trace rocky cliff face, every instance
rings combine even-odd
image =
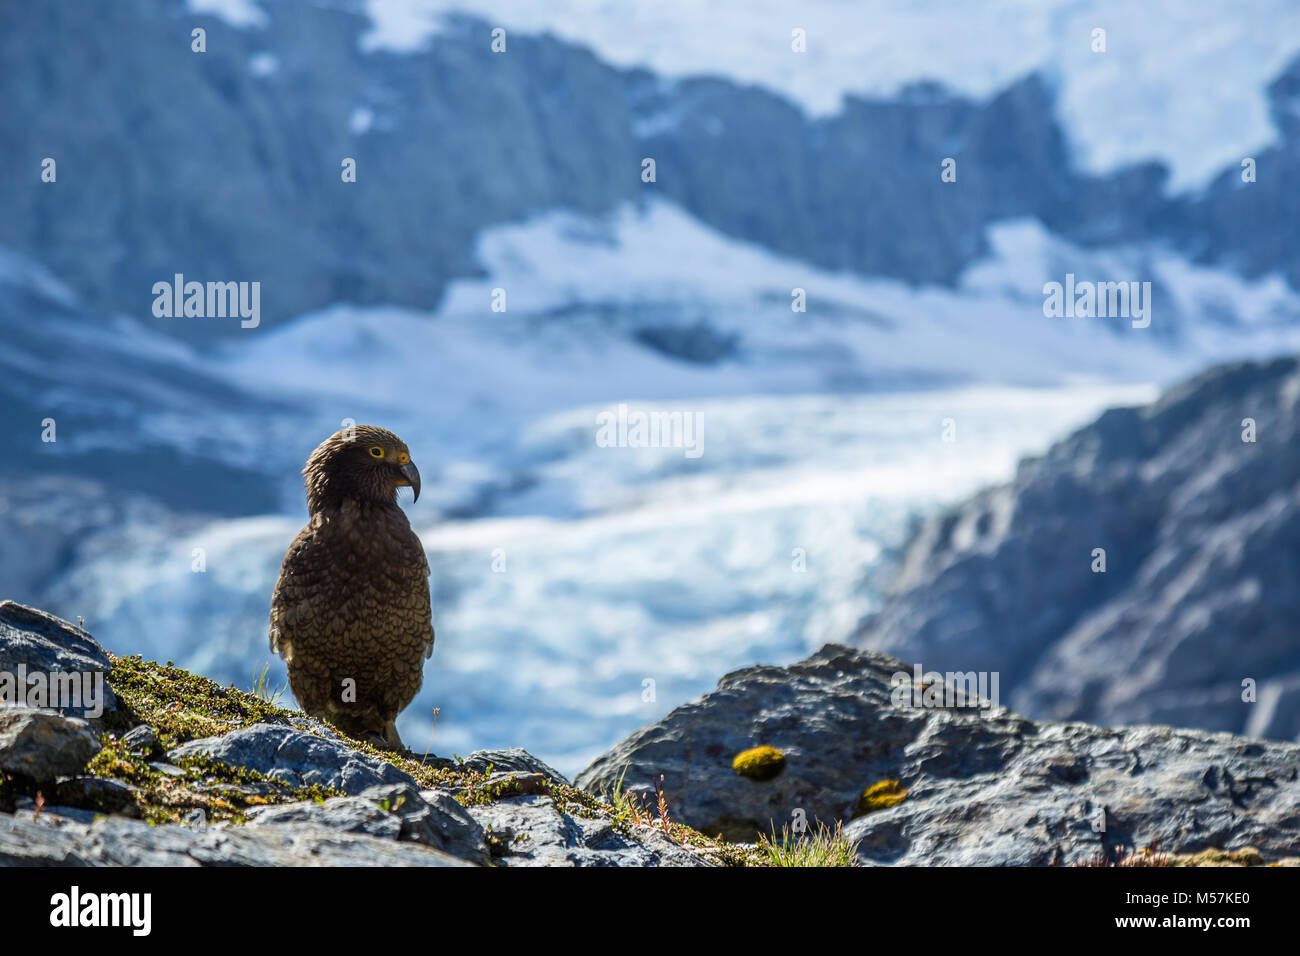
[[[594,214],[651,195],[667,196],[711,226],[819,265],[924,282],[950,282],[984,250],[986,225],[1028,215],[1073,240],[1102,244],[1157,239],[1256,276],[1277,271],[1300,283],[1294,181],[1300,159],[1293,105],[1300,67],[1292,67],[1271,88],[1282,143],[1257,157],[1261,175],[1244,193],[1235,167],[1197,198],[1166,198],[1161,189],[1166,171],[1153,163],[1094,178],[1074,170],[1044,80],[1033,76],[978,104],[927,85],[888,100],[852,99],[839,115],[816,120],[774,94],[712,78],[669,83],[644,71],[614,69],[583,49],[543,36],[511,35],[506,55],[489,51],[489,23],[454,19],[418,54],[365,53],[359,41],[369,25],[359,6],[297,2],[268,5],[266,24],[246,31],[188,11],[182,0],[123,0],[98,13],[91,29],[64,3],[0,9],[0,58],[9,93],[0,123],[0,149],[16,172],[0,181],[0,243],[33,256],[86,295],[94,308],[148,318],[152,284],[179,273],[200,281],[260,281],[267,324],[337,301],[434,306],[450,277],[476,274],[473,244],[481,229],[559,207]],[[230,333],[233,323],[165,320],[169,332],[197,338]],[[939,161],[960,157],[959,187],[939,182]],[[657,183],[640,182],[642,157],[657,159]],[[207,53],[191,52],[190,29],[207,29]],[[57,160],[57,184],[39,181],[46,156]],[[357,160],[357,182],[339,180],[343,157]]]
[[[863,864],[1032,865],[1087,863],[1118,856],[1122,848],[1186,854],[1210,848],[1231,851],[1253,848],[1267,860],[1300,854],[1300,746],[1160,726],[1107,730],[1082,724],[1027,721],[1003,708],[982,710],[959,705],[971,699],[955,692],[936,706],[915,706],[910,696],[895,700],[896,674],[911,675],[911,666],[882,654],[831,645],[789,668],[752,667],[724,676],[716,690],[629,737],[578,775],[577,784],[596,791],[621,778],[638,786],[661,775],[679,818],[691,826],[741,839],[803,823],[810,829],[841,821]]]
[[[1300,382],[1300,362],[1291,358],[1218,367],[1174,389],[1149,407],[1112,409],[1035,460],[1023,462],[1012,484],[982,493],[924,527],[906,551],[890,597],[880,613],[864,624],[856,643],[938,670],[1000,671],[1002,695],[1013,708],[1037,718],[1085,720],[1099,724],[1165,723],[1289,740],[1300,739]]]

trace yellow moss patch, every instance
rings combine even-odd
[[[898,805],[906,799],[908,792],[897,779],[889,779],[878,782],[869,787],[860,795],[857,808],[859,816],[886,809]]]
[[[779,750],[770,746],[763,745],[739,753],[733,760],[733,770],[744,777],[756,781],[765,781],[773,779],[781,773],[785,766],[785,755]]]

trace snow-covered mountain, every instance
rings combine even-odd
[[[1170,169],[1169,189],[1181,192],[1205,187],[1223,169],[1278,142],[1265,89],[1300,51],[1300,8],[1287,0],[1212,0],[1190,4],[1181,0],[1007,0],[982,5],[977,15],[966,0],[877,0],[868,5],[841,0],[793,4],[782,0],[717,0],[704,12],[696,0],[577,0],[540,4],[522,0],[369,0],[363,7],[372,23],[362,42],[367,49],[412,52],[425,49],[453,15],[468,13],[514,32],[548,33],[596,51],[603,60],[625,68],[643,67],[672,80],[715,74],[777,92],[815,116],[834,116],[844,108],[846,97],[894,98],[913,83],[936,83],[975,100],[989,100],[1028,74],[1042,73],[1054,88],[1055,112],[1068,136],[1075,164],[1098,176],[1132,164],[1158,160]],[[190,5],[248,26],[263,22],[254,0],[197,0]],[[794,54],[793,31],[804,31],[807,52]],[[1096,29],[1107,31],[1105,51],[1094,50]]]
[[[682,7],[635,6],[648,27],[617,40],[599,25],[627,15],[623,5],[560,5],[542,15],[494,5],[495,16],[452,15],[417,3],[238,3],[225,19],[178,0],[120,0],[91,27],[65,2],[0,9],[0,57],[12,94],[0,119],[0,151],[15,160],[0,182],[0,244],[38,260],[105,313],[125,312],[189,340],[240,334],[237,324],[152,317],[151,287],[179,272],[200,281],[260,281],[263,323],[271,326],[340,301],[436,309],[452,282],[478,273],[475,248],[484,230],[561,210],[606,217],[627,204],[663,198],[718,232],[822,268],[952,287],[988,251],[988,229],[1003,221],[1030,218],[1069,241],[1095,247],[1148,242],[1251,276],[1300,280],[1294,180],[1300,172],[1296,11],[1282,1],[1229,4],[1084,4],[1003,4],[976,16],[949,2],[923,17],[902,5],[799,4],[793,11],[809,17],[809,53],[793,52],[787,17],[735,4],[689,18]],[[496,17],[522,17],[502,53],[491,49]],[[800,76],[798,90],[825,89],[830,100],[793,99],[783,76]],[[1092,52],[1092,20],[1110,22],[1106,52]],[[581,21],[581,46],[555,36],[569,20]],[[57,164],[57,182],[41,181],[46,158]],[[1255,161],[1255,182],[1243,183],[1241,161]],[[205,30],[204,52],[192,51],[192,30]],[[955,182],[941,179],[943,160],[955,160]],[[655,160],[655,182],[642,181],[644,160]],[[356,162],[356,182],[342,178],[347,159]],[[670,35],[684,52],[666,53]]]

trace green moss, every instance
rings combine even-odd
[[[161,747],[169,749],[186,740],[218,735],[261,722],[302,723],[302,714],[278,707],[253,694],[222,685],[174,666],[143,661],[139,655],[125,658],[113,657],[108,682],[119,699],[119,710],[107,717],[110,729],[125,732],[145,722],[156,730]]]
[[[243,821],[245,810],[258,805],[340,796],[342,792],[321,786],[294,787],[243,767],[228,766],[201,755],[178,758],[173,762],[185,773],[181,776],[165,773],[150,766],[149,758],[127,750],[118,736],[141,724],[149,724],[157,733],[160,749],[167,750],[192,739],[219,735],[261,722],[289,723],[309,733],[315,730],[299,713],[279,708],[253,694],[227,687],[169,664],[162,665],[135,657],[113,657],[108,682],[118,699],[118,708],[104,718],[108,731],[100,736],[102,749],[90,762],[85,771],[88,776],[121,781],[136,787],[135,804],[140,816],[151,824],[179,822],[194,809],[203,809],[209,820]],[[92,805],[82,809],[110,810]]]
[[[864,815],[898,805],[906,799],[908,792],[897,779],[887,779],[879,782],[869,787],[860,795],[857,806],[857,816]]]
[[[763,745],[742,752],[733,759],[732,766],[736,773],[755,781],[767,781],[775,778],[784,770],[786,759],[783,753],[774,747]]]

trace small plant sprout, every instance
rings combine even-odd
[[[436,732],[436,728],[440,707],[434,707],[433,712],[433,724],[424,756],[421,761],[421,766],[423,766],[427,760],[431,751],[434,736]]]
[[[269,681],[269,663],[264,665],[260,672],[255,676],[253,686],[248,690],[252,695],[273,706],[277,706],[288,690],[287,682],[278,688],[273,688]]]

